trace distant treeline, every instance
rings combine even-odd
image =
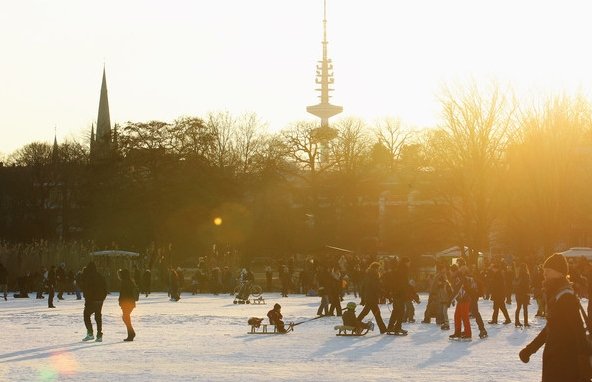
[[[204,117],[182,117],[170,123],[158,121],[125,123],[117,129],[117,144],[108,157],[91,161],[87,145],[79,142],[61,142],[55,148],[45,143],[30,143],[9,156],[0,171],[0,238],[17,244],[40,240],[91,240],[101,248],[117,242],[120,248],[146,248],[149,244],[172,245],[180,259],[211,253],[214,246],[238,249],[246,257],[265,256],[275,257],[315,251],[327,243],[364,253],[387,252],[411,256],[438,251],[453,245],[466,246],[475,251],[521,257],[545,255],[567,247],[592,245],[592,105],[582,97],[555,97],[532,107],[520,104],[508,92],[494,85],[484,90],[472,84],[466,88],[446,89],[441,96],[442,118],[440,127],[413,131],[394,119],[382,119],[371,124],[351,117],[334,122],[334,139],[322,139],[317,122],[297,122],[277,133],[270,133],[254,113],[236,117],[227,112],[211,113]],[[213,224],[218,216],[222,224]]]

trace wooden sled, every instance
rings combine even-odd
[[[285,334],[290,332],[294,330],[294,323],[290,323],[286,324],[285,327],[286,331],[284,332],[280,332],[278,331],[276,326],[275,325],[267,324],[262,324],[258,326],[252,325],[251,326],[250,325],[251,329],[247,334],[271,334],[269,335],[278,334]]]
[[[335,335],[338,336],[363,336],[367,334],[369,330],[368,328],[359,330],[356,327],[343,325],[337,325],[333,328],[339,332]]]
[[[266,304],[265,301],[261,295],[260,297],[250,300],[250,303],[256,305]]]

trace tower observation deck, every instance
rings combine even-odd
[[[326,27],[327,23],[326,0],[324,0],[323,36],[322,47],[322,60],[318,61],[316,68],[316,84],[321,86],[315,90],[320,92],[320,103],[307,107],[307,111],[321,119],[321,127],[315,130],[315,138],[320,141],[327,141],[333,139],[336,135],[336,130],[329,127],[329,118],[343,112],[343,107],[330,104],[330,92],[335,90],[329,87],[334,83],[333,72],[333,67],[332,60],[328,58],[327,49],[328,44]]]

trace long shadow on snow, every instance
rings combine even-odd
[[[353,360],[372,355],[373,353],[382,352],[387,345],[391,343],[393,339],[388,336],[384,335],[378,341],[374,342],[367,346],[360,346],[362,342],[366,343],[374,337],[375,340],[376,336],[369,337],[365,336],[353,337],[345,336],[335,336],[328,340],[315,351],[312,355],[313,358],[327,356],[331,354],[343,351],[347,351],[344,355],[347,358]],[[352,341],[354,341],[357,346],[354,352],[346,350],[351,349]]]
[[[418,368],[427,368],[431,366],[439,364],[443,364],[455,361],[466,356],[470,355],[469,347],[476,345],[477,344],[473,342],[469,343],[452,341],[446,348],[440,351],[435,350],[431,352],[430,358],[429,358],[423,362],[418,364]]]
[[[0,359],[5,358],[10,358],[10,359],[1,360],[0,363],[8,363],[24,361],[36,359],[47,358],[55,354],[64,353],[69,353],[83,349],[87,349],[93,347],[106,346],[118,344],[122,344],[124,342],[102,343],[94,343],[75,342],[75,343],[56,345],[44,347],[28,349],[0,355]],[[18,358],[11,358],[16,356]]]

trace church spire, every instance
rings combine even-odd
[[[102,81],[98,113],[97,121],[96,134],[96,140],[105,151],[110,147],[111,139],[111,127],[108,97],[106,75],[105,67],[104,66]]]
[[[91,160],[105,160],[111,157],[112,151],[112,133],[108,97],[106,74],[105,66],[103,72],[100,96],[98,114],[96,125],[96,133],[91,130]]]
[[[58,128],[54,127],[54,141],[52,149],[52,163],[57,163],[59,158],[59,150],[57,140],[57,129]]]

